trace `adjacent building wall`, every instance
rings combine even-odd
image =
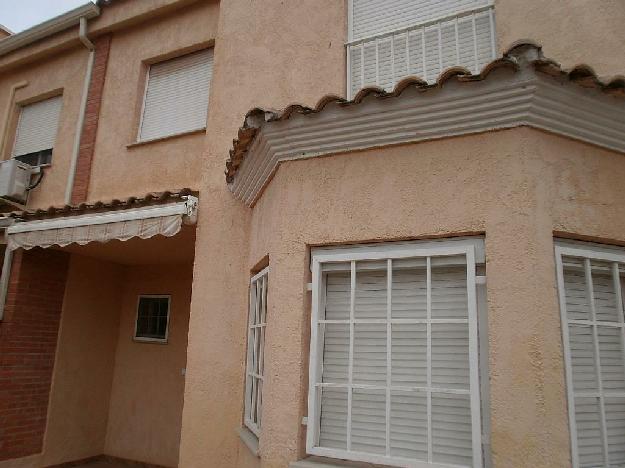
[[[109,404],[119,326],[123,267],[119,265],[74,254],[71,258],[58,341],[58,346],[48,416],[48,423],[41,466],[45,466],[78,460],[104,453],[104,447],[109,409]]]
[[[187,341],[192,275],[192,265],[160,265],[152,266],[126,267],[123,279],[123,287],[121,299],[121,314],[110,403],[107,433],[104,453],[128,459],[171,467],[177,467],[185,376]],[[138,298],[139,294],[171,294],[171,304],[168,344],[144,343],[133,341]]]

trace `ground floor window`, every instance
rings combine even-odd
[[[262,392],[264,380],[264,348],[267,311],[268,267],[251,278],[248,327],[248,341],[246,375],[245,415],[244,420],[245,425],[258,437],[260,437],[262,405]]]
[[[625,319],[623,310],[625,267],[625,249],[615,249],[589,244],[556,243],[556,257],[568,396],[568,404],[573,464],[574,467],[625,466]]]
[[[139,295],[135,334],[135,340],[141,341],[167,342],[169,319],[170,299],[170,295]]]
[[[476,249],[474,241],[433,242],[381,244],[343,249],[316,249],[312,251],[313,292],[307,449],[310,454],[399,466],[482,466],[481,398],[479,373],[476,271]]]

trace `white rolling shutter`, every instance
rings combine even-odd
[[[213,49],[207,49],[152,65],[149,70],[142,118],[139,134],[139,140],[143,141],[205,128],[206,124],[210,84],[212,76],[213,60]]]
[[[367,251],[345,254],[313,255],[313,321],[312,326],[309,422],[307,448],[311,454],[399,466],[412,466],[416,461],[464,466],[481,466],[480,397],[477,348],[477,309],[473,247],[462,246],[456,249],[417,251]]]
[[[62,95],[51,98],[34,103],[22,106],[20,112],[13,152],[13,156],[19,156],[37,152],[54,148],[62,105]]]
[[[443,71],[454,66],[463,66],[475,74],[496,57],[493,2],[489,0],[352,0],[350,40],[348,44],[348,87],[351,98],[364,86],[377,86],[389,91],[406,76],[417,76],[431,83],[435,82]]]
[[[612,249],[603,249],[594,246],[558,244],[556,254],[567,380],[573,467],[625,466],[625,317],[623,311],[623,289],[625,273],[625,252]]]

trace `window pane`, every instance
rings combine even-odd
[[[606,422],[608,438],[608,450],[611,465],[616,466],[625,466],[625,398],[606,398],[605,402]]]
[[[326,383],[347,383],[348,379],[349,351],[349,325],[345,324],[326,324],[320,326],[325,327],[323,354],[323,370],[322,381]]]
[[[569,325],[569,343],[572,369],[573,387],[576,392],[583,391],[597,391],[597,380],[594,343],[592,326]]]
[[[384,454],[386,450],[386,396],[384,390],[367,390],[354,388],[352,398],[352,415],[351,436],[352,450],[363,452],[372,453]]]
[[[354,316],[357,319],[386,319],[387,315],[387,280],[386,261],[382,262],[358,262],[356,266],[357,270],[356,275],[355,307]]]
[[[432,387],[456,389],[469,389],[469,332],[467,324],[457,324],[453,323],[445,324],[435,324],[432,324]]]
[[[353,382],[357,384],[363,384],[386,385],[387,360],[386,349],[387,342],[386,324],[360,324],[356,323],[354,327],[353,375]]]
[[[625,392],[625,351],[622,340],[622,333],[621,328],[597,326],[602,382],[604,392],[616,391]]]
[[[140,338],[165,339],[167,330],[169,299],[157,297],[141,297],[139,300],[136,331],[136,337]]]
[[[393,263],[391,302],[392,300],[391,314],[393,319],[426,319],[427,313],[427,274],[425,265],[415,266],[415,261],[399,260],[394,260]]]
[[[326,388],[321,389],[321,403],[320,432],[319,445],[323,447],[341,449],[346,449],[347,445],[347,406],[348,400],[346,388]]]
[[[350,271],[346,272],[328,273],[326,279],[325,320],[349,320],[350,314],[351,294],[350,290],[351,288]]]
[[[594,467],[603,465],[603,454],[599,407],[599,403],[597,398],[578,398],[575,399],[575,414],[577,433],[578,454],[581,467]]]
[[[391,330],[392,341],[391,342],[391,364],[392,374],[391,383],[395,386],[418,386],[425,387],[427,384],[427,328],[426,324],[393,324]]]
[[[616,295],[614,289],[614,282],[611,270],[612,268],[611,264],[604,262],[595,262],[591,262],[593,287],[593,294],[595,306],[596,320],[601,321],[611,321],[616,322],[618,318],[616,299]]]
[[[591,315],[589,301],[587,295],[585,276],[583,262],[579,260],[568,257],[563,257],[564,269],[564,285],[566,300],[566,306],[567,316],[569,320],[591,320]]]
[[[470,400],[468,395],[440,394],[433,393],[432,398],[432,422],[433,462],[448,463],[467,466],[472,465],[472,436],[471,421]]]
[[[428,455],[427,442],[427,398],[425,393],[415,392],[407,392],[393,391],[391,394],[391,412],[390,431],[391,455],[396,456],[421,460],[427,460]]]
[[[437,266],[433,261],[431,272],[432,276],[431,280],[432,294],[431,292],[432,310],[432,319],[468,319],[468,302],[466,278],[467,274],[465,266]]]

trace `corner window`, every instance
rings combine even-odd
[[[142,115],[138,136],[139,142],[199,130],[206,127],[210,81],[212,77],[213,59],[213,49],[207,49],[151,65],[148,72]]]
[[[139,297],[135,333],[135,340],[139,341],[158,342],[166,342],[168,337],[168,329],[170,305],[170,296],[166,295],[143,295]]]
[[[568,404],[573,467],[625,466],[625,319],[623,310],[625,283],[625,250],[592,245],[556,243],[556,257],[568,395]]]
[[[244,420],[245,426],[249,429],[258,437],[260,436],[262,409],[262,393],[264,381],[264,346],[267,315],[268,267],[251,278],[248,329],[245,405],[245,411]]]
[[[442,242],[382,244],[348,249],[313,250],[313,296],[307,452],[315,455],[397,466],[482,466],[481,396],[478,359],[478,322],[475,247],[473,241],[461,242]]]
[[[34,103],[21,106],[14,145],[12,154],[14,158],[33,166],[50,164],[52,153],[55,143],[62,104],[62,96],[57,96]]]
[[[424,0],[349,0],[349,41],[347,45],[347,61],[349,97],[353,97],[359,89],[369,86],[377,86],[391,91],[397,83],[407,76],[416,76],[430,83],[435,82],[444,69],[456,66],[464,67],[476,74],[496,56],[493,0],[442,0],[438,1]]]

